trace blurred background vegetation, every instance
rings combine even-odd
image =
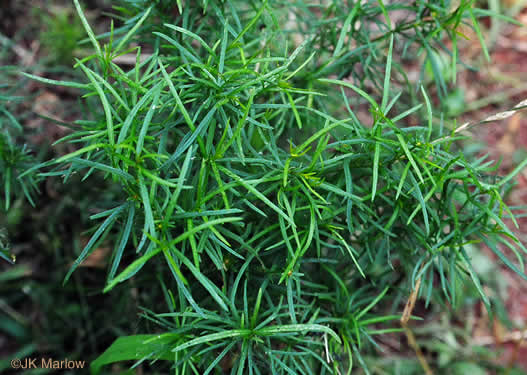
[[[121,287],[119,293],[103,294],[109,248],[102,244],[63,287],[62,281],[74,257],[87,242],[91,201],[102,201],[112,187],[102,180],[86,192],[80,180],[71,179],[67,189],[57,177],[42,184],[34,180],[41,193],[27,192],[36,201],[36,209],[25,199],[21,187],[17,187],[6,211],[5,197],[0,197],[0,245],[16,256],[16,264],[0,263],[0,373],[8,373],[12,358],[41,357],[80,359],[90,362],[106,349],[118,336],[154,330],[142,306],[165,308],[164,294],[157,288],[150,291],[140,279],[148,275],[147,270]],[[72,145],[63,143],[50,148],[50,144],[68,133],[67,125],[91,110],[79,102],[76,89],[44,85],[20,77],[20,70],[59,80],[74,79],[73,58],[87,55],[82,25],[69,1],[23,0],[3,0],[0,9],[0,122],[11,127],[20,149],[13,150],[21,164],[50,158],[71,150]],[[475,291],[459,284],[459,291],[465,298],[456,306],[445,307],[417,305],[415,313],[426,317],[426,324],[417,325],[415,332],[423,348],[434,355],[439,366],[448,365],[449,374],[527,374],[527,342],[525,338],[527,314],[527,285],[510,271],[499,265],[493,254],[483,248],[483,252],[473,252],[473,261],[497,310],[496,317],[489,318]],[[459,73],[456,88],[447,92],[445,113],[462,121],[480,120],[491,114],[510,108],[527,97],[527,30],[493,18],[483,20],[483,31],[489,47],[491,63],[486,62],[476,37],[467,33],[469,40],[462,41],[460,54],[471,66]],[[506,173],[527,156],[527,118],[520,112],[506,120],[477,128],[471,140],[464,145],[466,152],[476,155],[488,152],[496,159],[501,159],[500,172]],[[422,370],[412,351],[401,347],[399,334],[390,334],[383,355],[365,359],[374,374],[420,374]],[[82,2],[92,26],[99,34],[108,30],[111,16],[118,14],[110,1],[91,0]],[[506,14],[523,24],[527,23],[527,0],[479,0],[477,6]],[[525,170],[506,198],[511,206],[527,205],[527,174]],[[527,244],[527,218],[520,216],[520,238]],[[448,56],[438,56],[446,80],[450,74]],[[108,372],[121,373],[128,367],[116,364]],[[151,373],[145,364],[133,373]],[[430,67],[425,73],[430,81],[435,78]],[[52,370],[38,369],[29,373],[46,373]],[[115,27],[119,27],[119,18],[114,17]],[[413,62],[409,60],[407,69],[411,71]],[[0,147],[6,147],[0,138]]]

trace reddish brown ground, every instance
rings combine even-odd
[[[527,98],[527,31],[523,28],[504,26],[491,52],[492,63],[478,72],[464,73],[463,81],[466,85],[466,102],[508,93],[507,98],[503,101],[485,106],[464,115],[467,121],[480,120],[489,115],[509,109]],[[504,266],[500,266],[502,276],[506,281],[505,303],[509,318],[514,323],[514,328],[509,330],[495,320],[493,329],[478,329],[473,332],[474,342],[494,342],[487,347],[503,352],[499,359],[501,363],[519,365],[527,371],[527,282]],[[487,145],[485,149],[495,160],[502,159],[500,174],[505,174],[511,171],[519,162],[527,157],[527,110],[501,121],[483,125],[473,129],[473,136]],[[516,177],[517,184],[506,200],[510,206],[527,205],[527,168]],[[527,217],[518,219],[519,229],[514,230],[527,247]],[[467,45],[464,53],[470,56],[479,53],[479,48],[475,42]],[[527,9],[525,9],[515,18],[527,26]],[[480,312],[480,327],[488,326],[488,317]],[[489,257],[499,263],[497,257],[487,249]],[[523,332],[524,340],[519,340]]]

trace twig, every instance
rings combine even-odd
[[[480,121],[474,123],[468,122],[465,123],[453,131],[453,134],[439,138],[430,143],[434,144],[452,138],[454,134],[459,133],[475,126],[508,118],[515,114],[517,112],[526,108],[527,106],[527,100],[523,100],[515,106],[510,110],[498,113],[490,116]]]
[[[409,327],[408,322],[410,318],[415,305],[416,300],[418,295],[421,283],[421,278],[418,278],[415,287],[407,301],[400,322],[403,328],[408,341],[410,345],[415,352],[418,359],[423,369],[427,375],[433,375],[433,371],[428,364],[417,342],[413,333]]]

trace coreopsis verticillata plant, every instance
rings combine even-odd
[[[94,110],[91,117],[76,121],[76,129],[61,141],[79,144],[77,150],[28,169],[27,174],[39,171],[39,176],[62,176],[66,181],[76,172],[87,182],[97,173],[117,188],[104,198],[104,209],[91,217],[99,224],[71,267],[65,281],[103,240],[113,244],[105,292],[117,293],[125,281],[142,274],[149,265],[158,264],[148,288],[157,288],[160,279],[169,312],[145,311],[145,317],[158,325],[159,331],[119,338],[91,367],[95,374],[107,363],[125,360],[170,362],[176,374],[215,374],[224,371],[237,374],[344,374],[357,366],[369,371],[365,355],[378,349],[376,339],[392,332],[408,331],[411,307],[419,295],[428,303],[457,304],[461,282],[470,282],[490,310],[490,303],[466,249],[476,243],[486,244],[507,266],[523,277],[523,245],[503,221],[505,216],[514,217],[502,200],[503,192],[525,163],[503,178],[495,174],[497,166],[485,156],[471,161],[455,144],[464,137],[441,116],[443,101],[456,78],[459,27],[471,27],[483,42],[476,18],[491,13],[463,0],[456,5],[447,1],[423,0],[414,2],[346,1],[307,2],[214,0],[165,2],[125,1],[120,9],[130,18],[121,26],[96,37],[77,0],[73,0],[95,53],[75,63],[87,78],[82,83],[57,81],[30,75],[34,80],[77,88]],[[411,81],[403,61],[415,58],[422,66],[420,79]],[[443,76],[440,50],[450,53],[452,83]],[[132,52],[137,62],[130,70],[113,60]],[[430,371],[422,353],[416,349],[426,371]],[[409,126],[409,118],[420,120],[418,126]],[[426,66],[432,69],[432,79],[426,79]],[[514,260],[499,245],[509,247]]]

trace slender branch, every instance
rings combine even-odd
[[[408,322],[411,316],[413,310],[415,306],[416,301],[419,291],[421,283],[421,278],[418,278],[414,289],[410,295],[406,303],[400,322],[403,328],[408,341],[410,345],[415,352],[418,359],[423,369],[427,375],[433,375],[433,372],[426,360],[417,342],[413,333],[409,327]]]

